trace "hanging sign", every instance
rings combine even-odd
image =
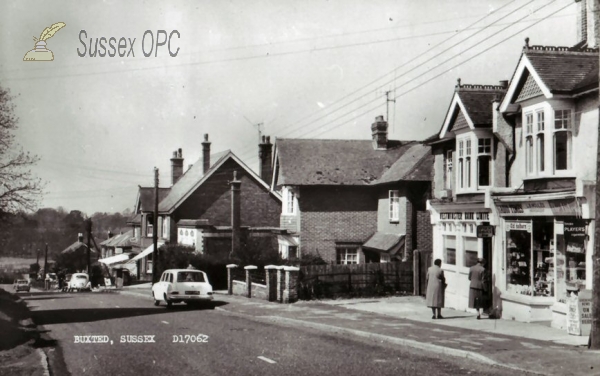
[[[493,237],[494,233],[494,226],[486,225],[481,225],[477,226],[477,238],[489,238]]]

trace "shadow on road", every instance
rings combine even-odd
[[[164,306],[160,307],[138,308],[108,308],[70,309],[48,310],[40,310],[32,311],[32,318],[37,325],[47,325],[68,323],[87,322],[116,319],[132,317],[159,314],[197,310],[208,310],[208,307],[198,307],[183,305],[175,305],[168,309]],[[213,302],[214,306],[224,305],[229,303],[223,302]]]
[[[50,296],[30,297],[23,297],[23,299],[27,301],[40,300],[48,300],[61,299],[65,299],[72,298],[72,296],[68,296],[62,295],[60,296]]]

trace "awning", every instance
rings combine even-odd
[[[152,244],[140,253],[128,261],[127,263],[132,263],[137,261],[137,260],[147,256],[148,255],[154,252],[154,245]],[[158,247],[162,246],[165,243],[159,243],[161,242],[157,243]]]
[[[289,235],[277,235],[278,243],[283,245],[292,246],[298,246],[299,244],[297,238],[294,237]]]
[[[394,255],[404,246],[405,240],[405,234],[392,234],[380,232],[377,232],[363,244],[363,248],[364,248],[381,252],[390,253],[390,255]]]
[[[129,254],[119,254],[114,256],[113,256],[102,259],[99,259],[98,262],[108,265],[124,261],[129,259]]]

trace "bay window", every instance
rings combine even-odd
[[[570,166],[571,142],[571,110],[555,110],[554,127],[554,153],[555,157],[554,166],[554,171],[568,170]]]
[[[445,175],[444,188],[450,190],[452,189],[452,180],[453,158],[453,151],[449,149],[446,153],[445,160]]]
[[[491,150],[492,152],[491,143],[491,138],[480,138],[478,141],[478,157],[477,161],[478,165],[478,187],[486,187],[490,185],[491,177]]]
[[[544,155],[545,151],[544,147],[545,139],[544,135],[545,127],[545,116],[543,111],[536,112],[537,120],[537,130],[536,128],[537,133],[536,137],[537,161],[537,165],[540,172],[543,172],[545,168],[545,157]]]
[[[459,155],[458,161],[459,165],[458,178],[459,182],[458,187],[461,189],[465,188],[464,187],[464,141],[460,140],[459,142],[458,140],[458,157]]]
[[[534,114],[530,113],[525,115],[525,130],[526,158],[527,174],[533,174],[534,170],[534,157],[533,132],[533,115]]]

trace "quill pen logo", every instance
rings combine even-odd
[[[35,48],[27,52],[22,61],[53,61],[54,57],[52,51],[46,48],[47,44],[47,40],[52,37],[55,33],[66,25],[64,22],[58,22],[49,27],[46,27],[41,34],[39,38],[34,37],[35,44]]]

